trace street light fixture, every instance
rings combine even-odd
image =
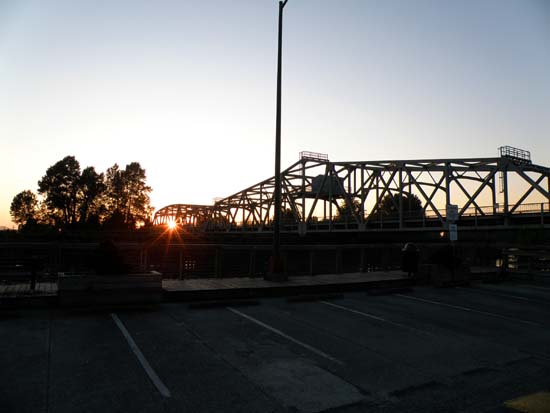
[[[274,280],[282,281],[286,280],[280,250],[281,204],[281,173],[280,169],[281,147],[281,86],[282,64],[282,34],[283,10],[288,0],[279,1],[278,38],[278,52],[277,75],[277,94],[276,117],[276,135],[275,158],[275,177],[274,200],[274,217],[273,224],[274,228],[273,243],[273,251],[271,259],[269,279]]]

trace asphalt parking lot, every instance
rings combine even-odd
[[[0,312],[0,396],[2,412],[154,412],[286,412],[441,411],[490,412],[507,411],[502,404],[508,400],[550,389],[550,288],[517,284],[477,284],[470,287],[442,289],[422,287],[378,295],[361,291],[330,296],[265,299],[250,302],[197,304],[177,303],[164,304],[157,310],[123,310],[97,312],[49,310],[45,309]]]

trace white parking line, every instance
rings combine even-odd
[[[231,307],[226,307],[227,309],[236,314],[258,325],[263,327],[272,332],[302,347],[324,358],[341,365],[344,365],[345,363],[335,358],[312,346],[292,337],[277,329],[259,320]]]
[[[473,288],[455,287],[455,289],[457,289],[467,291],[473,291],[477,293],[485,293],[489,295],[500,296],[500,297],[509,298],[515,299],[523,301],[531,302],[534,301],[524,297],[523,297],[495,292],[494,290],[490,290],[485,288]]]
[[[396,296],[412,300],[423,302],[446,307],[460,310],[489,316],[518,322],[525,324],[533,325],[538,326],[542,325],[536,322],[506,316],[499,314],[475,309],[468,307],[460,306],[421,298],[400,294],[393,294]]]
[[[135,355],[138,359],[144,369],[152,382],[158,390],[163,396],[168,398],[171,397],[171,394],[168,388],[167,388],[153,369],[139,348],[122,322],[116,314],[112,313],[111,312],[111,316],[115,323],[118,327],[127,341],[131,349]]]
[[[339,305],[330,302],[324,301],[319,301],[323,304],[327,305],[344,310],[350,312],[354,313],[370,318],[380,321],[388,322],[387,321],[387,320],[381,317],[370,314],[357,310]]]
[[[380,321],[399,327],[403,328],[417,332],[423,335],[434,336],[434,335],[422,330],[403,324],[388,320],[381,317],[377,316],[347,307],[324,301],[320,301],[320,303],[340,309],[349,312],[357,314],[362,316]]]
[[[535,289],[546,291],[550,291],[550,288],[546,287],[537,286],[531,285],[527,285],[523,284],[520,286],[525,287]]]

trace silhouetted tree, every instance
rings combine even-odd
[[[118,215],[122,217],[124,223],[130,227],[134,228],[137,226],[146,224],[150,219],[153,209],[150,204],[149,194],[152,189],[146,183],[146,172],[138,162],[132,162],[126,166],[125,170],[121,170],[117,164],[107,170],[106,177],[106,202],[108,211],[111,216]],[[115,218],[119,220],[120,217]]]
[[[280,219],[282,224],[292,224],[298,222],[297,218],[295,217],[294,213],[291,208],[285,208],[282,206],[280,215]],[[270,216],[268,222],[271,226],[272,225],[274,221],[274,216]]]
[[[94,167],[87,167],[82,172],[79,183],[79,222],[84,223],[91,223],[89,222],[99,223],[102,217],[105,213],[106,209],[102,201],[106,186],[104,182],[104,175],[96,172]]]
[[[39,188],[38,192],[45,196],[44,202],[48,211],[58,221],[58,224],[73,224],[77,222],[78,201],[80,178],[80,165],[74,156],[67,156],[63,159],[47,169],[46,174],[38,183]]]
[[[109,215],[112,216],[116,211],[120,212],[121,208],[124,203],[124,199],[125,195],[122,171],[116,162],[112,167],[108,168],[105,175],[106,192],[105,193],[106,197],[105,201]]]
[[[399,210],[399,200],[400,198],[398,192],[393,194],[387,194],[382,200],[378,213],[382,215],[382,217],[394,217],[398,216]],[[404,192],[402,194],[402,208],[403,212],[410,216],[417,212],[419,217],[422,215],[423,210],[421,201],[415,194]]]
[[[127,222],[133,222],[136,224],[144,224],[149,221],[153,210],[150,204],[150,199],[149,194],[152,190],[151,186],[146,185],[146,172],[138,162],[133,162],[127,165],[123,173],[124,180],[127,190],[127,198],[125,207],[126,211],[126,216]]]
[[[120,210],[115,210],[107,216],[103,223],[103,228],[109,231],[125,231],[134,228],[126,222],[123,214]]]
[[[297,220],[292,209],[288,208],[283,208],[281,211],[281,222],[287,224],[292,224],[297,222]]]
[[[67,156],[49,168],[43,178],[38,182],[40,194],[44,195],[45,216],[59,225],[75,224],[99,223],[105,213],[105,207],[103,203],[103,196],[105,189],[104,176],[96,172],[94,167],[87,167],[81,172],[79,163],[74,156]]]
[[[339,208],[336,213],[335,220],[339,220],[350,221],[354,220],[354,214],[360,215],[361,207],[361,202],[357,199],[353,199],[351,204],[345,200],[339,205]]]
[[[95,168],[90,166],[81,171],[79,162],[72,156],[67,156],[48,168],[45,175],[38,182],[38,193],[43,196],[43,202],[39,202],[36,196],[30,191],[24,191],[17,195],[13,200],[10,212],[14,221],[21,226],[31,222],[42,224],[47,227],[53,224],[63,226],[76,224],[98,228],[105,223],[109,228],[132,229],[149,223],[153,209],[150,205],[149,193],[153,190],[146,183],[145,170],[136,162],[129,163],[122,171],[117,164],[107,170],[106,174],[96,172]]]
[[[17,224],[20,228],[31,222],[37,222],[39,217],[39,202],[35,194],[29,190],[25,190],[16,195],[13,199],[10,208],[10,213],[13,222]]]

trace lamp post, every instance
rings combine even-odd
[[[273,249],[270,266],[270,271],[269,278],[273,280],[286,280],[283,267],[280,250],[281,205],[281,173],[280,168],[281,146],[281,86],[282,64],[282,34],[283,10],[288,0],[279,1],[278,38],[278,51],[277,74],[277,93],[276,116],[276,135],[275,158],[275,177],[274,200],[274,217],[273,224],[274,228],[273,243]]]

